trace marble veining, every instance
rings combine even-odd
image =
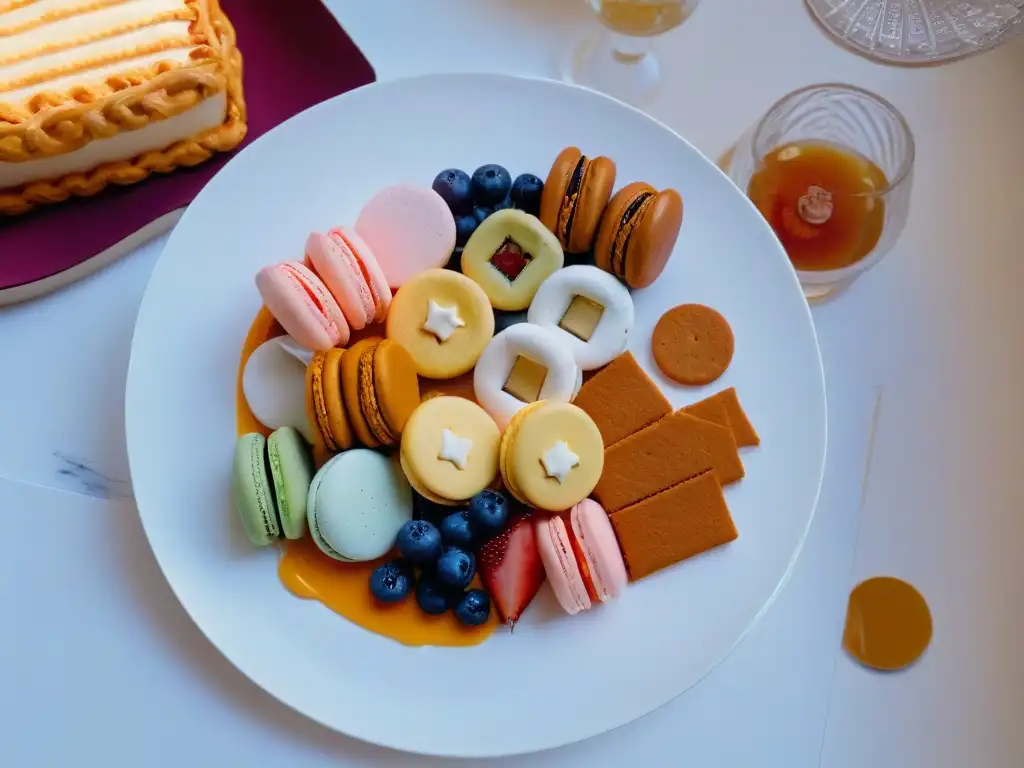
[[[57,462],[57,473],[62,489],[102,499],[118,499],[133,498],[130,482],[107,476],[89,466],[84,461],[56,450],[53,455]]]

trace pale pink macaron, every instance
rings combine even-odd
[[[336,299],[352,329],[359,330],[369,324],[382,322],[385,318],[392,296],[387,280],[371,249],[354,230],[347,228],[335,228],[326,233],[313,232],[308,238],[305,251],[307,259]]]
[[[560,605],[571,615],[589,609],[594,601],[606,602],[620,595],[628,581],[625,564],[611,523],[604,509],[595,501],[586,499],[573,507],[569,513],[569,527],[561,515],[539,520],[535,525],[537,545],[548,580]]]
[[[400,184],[382,189],[367,202],[357,218],[355,229],[372,250],[384,273],[391,288],[397,289],[414,275],[427,269],[444,267],[455,248],[456,230],[453,216],[444,200],[430,188],[409,184]]]
[[[283,328],[298,344],[313,350],[325,351],[348,342],[350,335],[350,329],[341,308],[325,285],[310,268],[300,262],[292,261],[263,268],[256,274],[256,284],[264,303]]]

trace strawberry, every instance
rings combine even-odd
[[[511,631],[522,614],[539,590],[544,580],[544,569],[537,549],[532,516],[524,515],[512,519],[506,530],[483,545],[478,552],[477,561],[482,579],[493,601],[499,616]]]
[[[514,282],[525,268],[531,259],[530,254],[524,254],[518,244],[507,238],[491,258],[491,263],[509,282]]]

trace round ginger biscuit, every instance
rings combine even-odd
[[[856,586],[850,595],[843,637],[843,646],[850,655],[865,666],[884,671],[895,671],[911,665],[924,653],[930,642],[933,630],[931,613],[922,595],[911,585],[897,578],[883,576],[869,579]]]
[[[709,307],[698,304],[684,304],[669,310],[662,315],[652,334],[652,352],[659,369],[667,376],[678,383],[695,386],[706,385],[718,379],[729,367],[734,351],[734,338],[731,328],[723,316]]]

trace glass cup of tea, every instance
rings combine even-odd
[[[585,0],[607,31],[603,34],[582,40],[566,63],[564,75],[567,80],[606,93],[628,103],[643,104],[654,96],[661,82],[660,65],[650,46],[651,39],[681,25],[695,10],[701,0]]]
[[[842,84],[822,84],[805,87],[782,98],[734,146],[725,169],[731,178],[748,196],[772,227],[791,260],[808,300],[820,300],[833,295],[879,261],[893,246],[901,234],[909,212],[915,150],[913,136],[903,116],[889,101],[862,89]]]

